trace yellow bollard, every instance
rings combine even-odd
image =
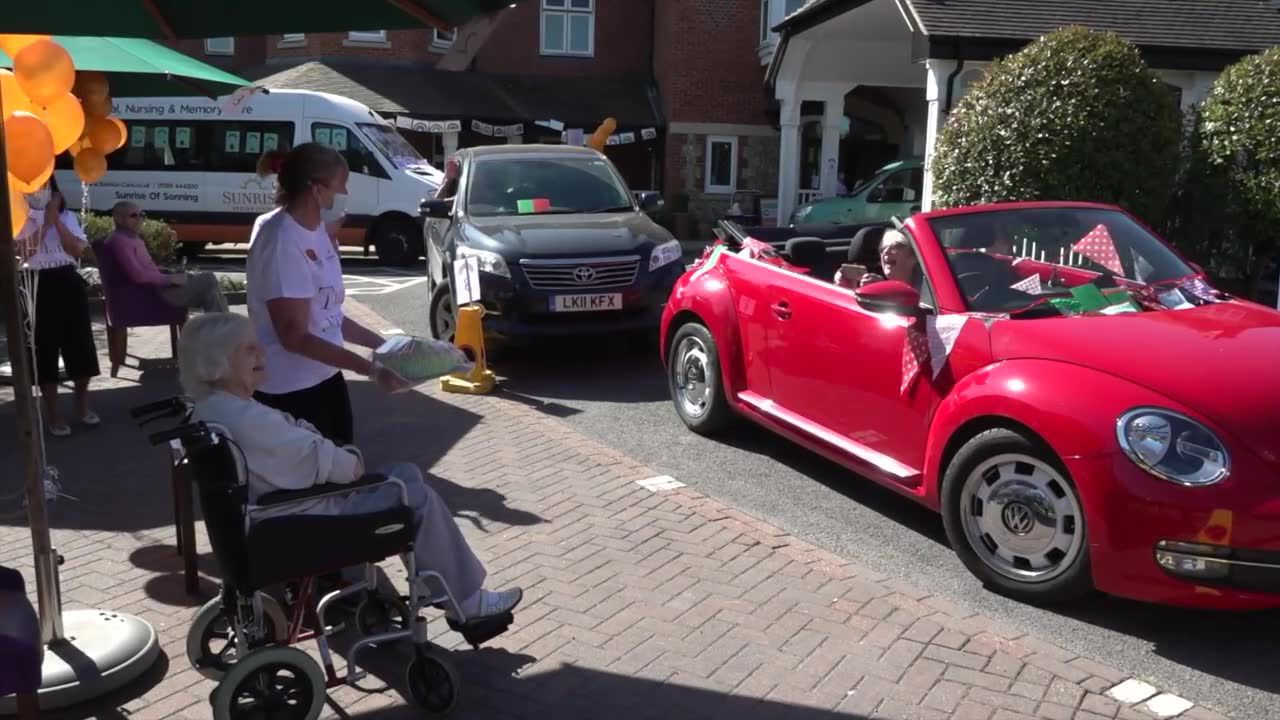
[[[455,336],[455,345],[469,355],[475,362],[473,369],[465,374],[453,374],[441,378],[441,389],[446,392],[477,395],[490,393],[496,385],[496,376],[487,366],[483,332],[481,320],[484,313],[484,308],[474,303],[459,308]]]

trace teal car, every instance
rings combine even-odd
[[[882,168],[868,181],[855,188],[847,194],[806,204],[796,208],[791,217],[791,225],[835,224],[840,225],[885,222],[896,216],[904,219],[919,210],[923,191],[923,163],[919,158],[891,163]]]

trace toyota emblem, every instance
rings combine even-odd
[[[586,266],[579,266],[573,272],[574,280],[579,284],[587,284],[592,282],[596,277],[596,272],[593,268]]]

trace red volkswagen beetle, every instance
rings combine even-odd
[[[1280,312],[1222,294],[1140,222],[1116,207],[1079,203],[1012,203],[917,214],[899,229],[865,228],[846,241],[792,238],[782,247],[747,238],[735,226],[677,283],[664,314],[662,341],[676,412],[691,430],[711,434],[739,414],[940,512],[949,538],[964,564],[990,588],[1032,602],[1070,600],[1094,589],[1135,599],[1188,606],[1238,609],[1280,606]]]

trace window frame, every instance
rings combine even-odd
[[[286,33],[281,34],[279,43],[283,45],[289,45],[304,44],[307,39],[307,35],[304,33]]]
[[[446,39],[442,37],[442,31],[438,28],[432,28],[431,46],[438,48],[451,48],[457,40],[457,28],[447,31],[450,36]]]
[[[226,37],[204,38],[204,51],[206,55],[221,56],[234,56],[236,49],[235,36]],[[229,45],[225,48],[216,48],[212,43],[217,41],[226,41]]]
[[[594,57],[595,39],[596,0],[586,0],[587,8],[577,8],[573,5],[576,0],[540,0],[539,27],[539,53],[544,56],[577,57]],[[588,26],[587,49],[583,51],[576,51],[570,48],[570,19],[575,16],[587,18]],[[564,46],[560,49],[548,48],[547,44],[546,21],[549,15],[562,18]]]
[[[736,191],[739,171],[739,140],[738,136],[722,135],[707,135],[704,142],[704,190],[705,194],[722,195],[730,195]],[[729,144],[731,148],[730,184],[726,186],[713,184],[712,164],[714,159],[713,148],[714,144]]]
[[[389,42],[387,30],[348,31],[346,39],[349,42],[367,44],[385,44]]]
[[[384,159],[378,151],[370,146],[370,143],[359,129],[342,123],[322,120],[315,120],[310,122],[307,135],[310,142],[319,142],[316,138],[316,132],[318,128],[341,129],[347,133],[348,151],[338,151],[345,157],[345,153],[350,151],[353,143],[358,143],[362,151],[361,154],[367,158],[372,166],[373,172],[360,172],[353,168],[350,170],[351,174],[375,179],[388,180],[392,177],[384,163]]]

